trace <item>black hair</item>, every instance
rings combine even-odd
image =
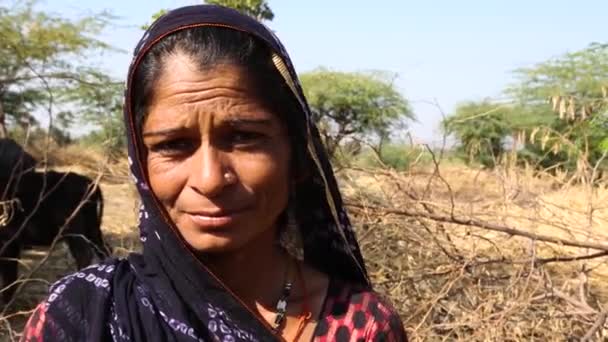
[[[272,61],[272,52],[266,44],[253,36],[244,32],[228,28],[209,26],[204,26],[180,30],[162,39],[153,46],[142,59],[134,72],[132,96],[132,112],[135,116],[137,131],[141,131],[154,91],[155,84],[161,76],[167,59],[172,55],[183,53],[189,56],[196,63],[200,70],[210,69],[218,65],[229,64],[241,67],[247,71],[254,96],[269,110],[280,118],[286,127],[291,143],[293,168],[295,172],[303,170],[306,151],[306,125],[301,106]]]

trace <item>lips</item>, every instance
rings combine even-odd
[[[192,211],[187,211],[186,213],[193,223],[201,228],[215,228],[229,225],[235,221],[246,209],[239,209],[237,210],[214,210]]]

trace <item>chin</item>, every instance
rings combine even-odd
[[[236,251],[247,245],[247,241],[239,241],[235,239],[228,237],[205,236],[204,237],[200,237],[191,240],[187,240],[188,243],[195,252],[205,254],[215,254],[228,253]]]
[[[239,219],[240,222],[232,222],[235,224],[209,228],[207,227],[202,228],[196,225],[182,225],[180,232],[185,240],[195,253],[211,254],[233,253],[240,250],[251,249],[257,250],[262,249],[271,248],[275,240],[275,231],[274,226],[264,229],[253,229],[248,225],[241,222],[256,221],[252,219],[248,220],[244,217]]]

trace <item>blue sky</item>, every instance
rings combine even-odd
[[[427,103],[436,101],[448,115],[458,102],[499,96],[502,89],[511,82],[511,70],[532,64],[586,47],[590,42],[608,42],[605,26],[608,1],[524,0],[455,0],[432,1],[388,0],[363,1],[357,0],[268,0],[276,18],[269,25],[283,41],[291,55],[298,72],[304,72],[322,66],[344,71],[387,70],[400,74],[396,86],[411,103],[419,121],[411,126],[411,133],[421,141],[432,143],[441,139],[437,126],[441,118],[440,110]],[[116,77],[123,78],[127,71],[130,52],[143,32],[138,27],[148,21],[151,15],[162,8],[172,8],[198,2],[194,0],[106,0],[102,1],[82,0],[46,0],[40,8],[71,17],[89,14],[107,9],[119,18],[115,26],[105,32],[102,39],[129,52],[102,56],[101,63]]]

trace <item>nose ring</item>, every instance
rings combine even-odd
[[[231,172],[225,172],[224,174],[224,178],[227,184],[232,184],[236,182],[236,176]]]

